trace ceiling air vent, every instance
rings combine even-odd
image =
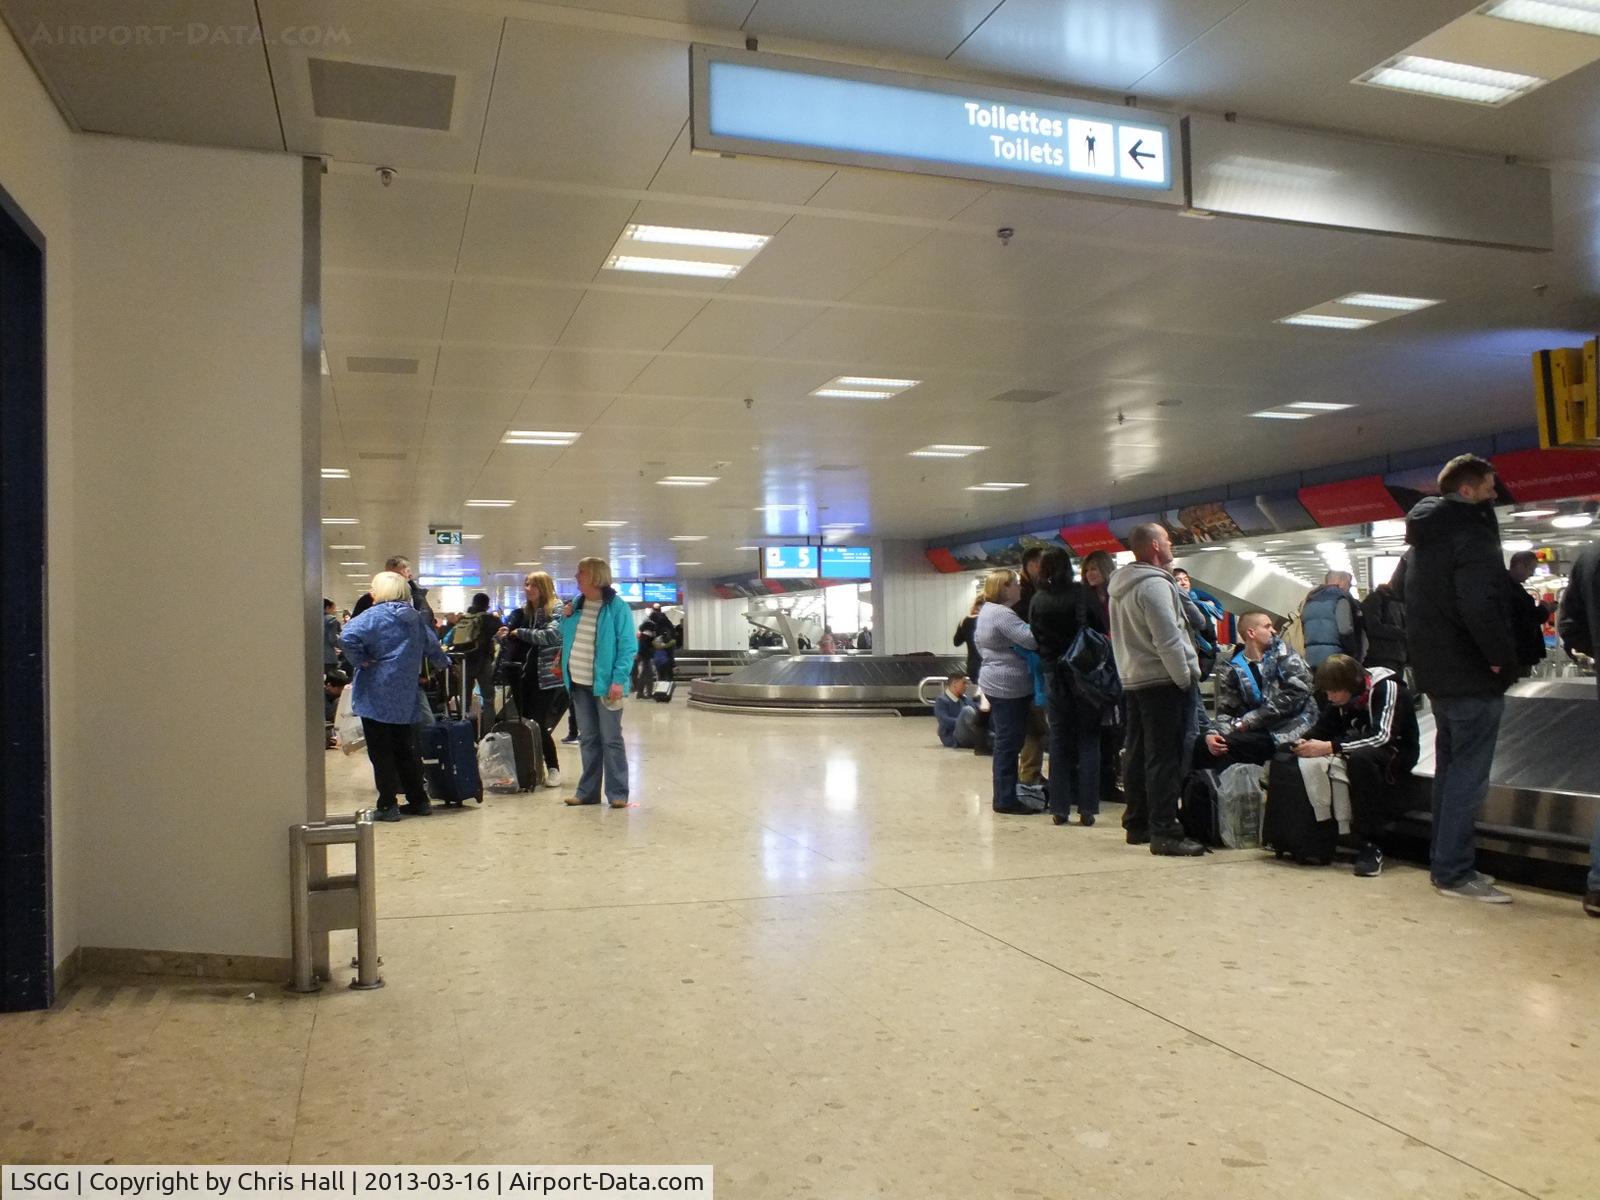
[[[407,452],[358,452],[357,456],[359,460],[366,461],[401,462],[409,458]]]
[[[456,77],[448,74],[337,61],[313,57],[308,59],[314,113],[317,117],[448,132],[451,128]]]
[[[419,363],[417,358],[359,356],[346,356],[346,370],[351,373],[417,374]]]
[[[991,401],[1010,403],[1029,404],[1037,403],[1059,394],[1054,391],[1030,389],[1013,389],[991,397]]]

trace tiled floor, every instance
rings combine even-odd
[[[637,808],[568,810],[549,793],[491,798],[484,807],[380,828],[383,991],[293,998],[272,987],[97,981],[78,989],[56,1013],[0,1018],[0,1161],[715,1163],[722,1197],[1503,1198],[1600,1196],[1600,928],[1569,898],[1519,890],[1509,909],[1443,901],[1414,868],[1392,867],[1377,881],[1279,864],[1253,851],[1165,861],[1122,845],[1114,814],[1091,831],[988,812],[987,761],[936,747],[927,720],[772,718],[698,712],[677,705],[629,707]],[[336,807],[367,800],[365,761],[328,756]]]

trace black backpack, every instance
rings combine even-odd
[[[1106,636],[1090,626],[1087,619],[1087,605],[1084,589],[1079,589],[1076,606],[1078,630],[1072,642],[1057,662],[1057,671],[1069,685],[1074,698],[1084,705],[1101,710],[1115,706],[1122,698],[1123,690],[1116,667],[1111,642]]]

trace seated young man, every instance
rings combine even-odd
[[[1267,764],[1276,752],[1287,749],[1306,735],[1318,718],[1311,674],[1304,660],[1278,638],[1271,616],[1264,612],[1252,611],[1241,615],[1237,624],[1241,647],[1227,663],[1218,667],[1215,678],[1217,716],[1194,750],[1194,767],[1217,770],[1238,763]]]
[[[934,705],[940,743],[949,748],[975,749],[979,747],[985,732],[980,727],[980,716],[978,706],[974,698],[968,694],[969,680],[965,673],[955,672],[949,675],[944,689]]]
[[[1419,735],[1412,699],[1405,685],[1387,668],[1364,669],[1354,658],[1336,653],[1324,661],[1315,674],[1316,688],[1325,693],[1329,704],[1307,738],[1293,748],[1297,756],[1311,758],[1340,755],[1346,764],[1351,800],[1351,830],[1359,842],[1354,874],[1365,878],[1382,874],[1383,854],[1377,842],[1388,822],[1399,816],[1404,804],[1400,785],[1418,761]]]

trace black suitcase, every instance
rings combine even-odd
[[[515,758],[518,786],[523,791],[531,791],[536,787],[538,778],[539,750],[532,726],[518,718],[497,722],[491,730],[491,734],[505,734],[510,736]]]
[[[430,798],[448,805],[462,806],[469,797],[482,804],[484,793],[478,768],[476,745],[476,729],[472,721],[442,721],[419,728],[418,734],[425,781]]]
[[[1271,762],[1268,773],[1262,843],[1280,857],[1288,856],[1297,863],[1327,865],[1333,861],[1339,836],[1337,820],[1317,821],[1307,794],[1298,757],[1277,755]]]
[[[651,694],[654,701],[660,703],[667,703],[671,701],[676,687],[675,681],[658,679],[654,685]]]

